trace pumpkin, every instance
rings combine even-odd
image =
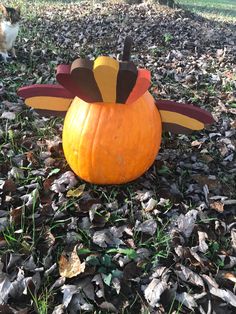
[[[152,164],[159,150],[161,139],[161,120],[160,115],[155,105],[154,100],[150,93],[146,92],[143,96],[131,104],[120,105],[115,103],[88,103],[76,97],[73,101],[66,115],[63,130],[63,148],[65,156],[72,170],[80,177],[87,181],[99,184],[124,183],[135,179],[145,172]]]
[[[33,85],[21,88],[18,92],[28,106],[32,107],[42,115],[65,115],[62,140],[65,157],[73,171],[81,178],[89,182],[99,184],[119,184],[131,181],[139,177],[152,165],[159,151],[162,133],[162,129],[176,133],[189,133],[194,130],[200,130],[214,121],[211,115],[204,110],[194,106],[167,100],[155,100],[148,91],[150,84],[150,72],[145,69],[138,69],[130,59],[131,38],[128,37],[125,42],[122,62],[109,57],[101,56],[94,61],[78,58],[70,65],[59,65],[56,77],[60,85],[47,84],[39,85]]]

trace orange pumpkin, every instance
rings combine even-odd
[[[80,177],[89,182],[99,184],[118,184],[131,181],[143,174],[152,164],[159,150],[161,141],[162,129],[177,133],[188,133],[194,130],[200,130],[214,121],[211,115],[204,110],[197,107],[166,100],[159,100],[155,102],[148,90],[150,83],[150,72],[145,69],[137,69],[133,62],[129,61],[130,56],[131,38],[126,38],[122,62],[109,57],[100,56],[94,61],[78,58],[70,65],[60,65],[57,70],[57,80],[60,85],[34,85],[21,88],[18,94],[25,99],[25,103],[44,115],[66,115],[64,123],[62,140],[65,157],[73,171]]]
[[[143,174],[152,164],[159,150],[161,139],[161,120],[160,115],[155,105],[154,98],[147,92],[132,104],[126,104],[122,105],[114,103],[88,103],[76,97],[70,106],[65,118],[63,130],[63,148],[65,156],[71,168],[78,176],[87,181],[98,184],[118,184],[127,182],[133,180]]]

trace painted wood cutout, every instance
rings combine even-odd
[[[80,58],[75,60],[72,64],[70,72],[73,81],[78,85],[80,90],[78,90],[77,96],[85,101],[90,102],[102,102],[102,98],[101,93],[95,79],[93,70],[94,62],[90,60],[86,59],[82,59]]]
[[[150,72],[146,69],[138,69],[130,59],[130,51],[132,43],[131,37],[126,37],[124,47],[123,56],[121,61],[105,56],[98,57],[95,61],[79,58],[70,65],[58,65],[56,77],[59,84],[55,85],[48,84],[23,87],[18,90],[18,95],[24,99],[26,104],[42,115],[56,115],[65,116],[62,140],[65,157],[72,170],[80,177],[86,181],[97,184],[121,184],[134,180],[144,173],[153,163],[159,150],[161,143],[162,131],[187,134],[195,130],[202,130],[205,126],[214,122],[212,115],[206,111],[193,105],[184,104],[168,100],[155,100],[148,91],[151,79]]]
[[[136,82],[126,102],[127,104],[132,103],[139,98],[147,91],[150,86],[151,82],[151,76],[149,71],[145,69],[138,69],[138,72]]]
[[[136,66],[131,62],[120,62],[119,71],[117,79],[117,100],[116,98],[117,103],[125,103],[134,87],[137,79],[138,73]]]
[[[93,70],[94,75],[97,86],[98,86],[101,93],[103,103],[104,102],[111,102],[115,103],[116,101],[116,93],[117,77],[119,69],[119,63],[117,60],[107,57],[101,56],[96,59],[94,63]]]

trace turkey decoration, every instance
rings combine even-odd
[[[162,130],[167,131],[186,134],[196,130],[202,130],[206,124],[214,123],[214,119],[208,112],[195,106],[167,100],[155,100],[148,91],[151,79],[150,72],[146,69],[138,69],[130,59],[130,53],[132,41],[129,36],[125,40],[122,62],[107,56],[100,56],[94,61],[80,58],[75,60],[71,65],[58,65],[56,76],[59,85],[47,84],[26,86],[19,89],[18,95],[24,99],[27,106],[33,107],[37,112],[45,116],[65,116],[62,139],[63,148],[66,159],[71,168],[78,176],[86,181],[96,184],[120,184],[134,180],[144,173],[153,163],[158,153],[161,142]]]

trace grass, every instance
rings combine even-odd
[[[236,22],[236,1],[234,0],[177,0],[176,2],[180,4],[182,7],[194,12],[195,13],[203,16],[207,18],[220,20],[228,22]]]

